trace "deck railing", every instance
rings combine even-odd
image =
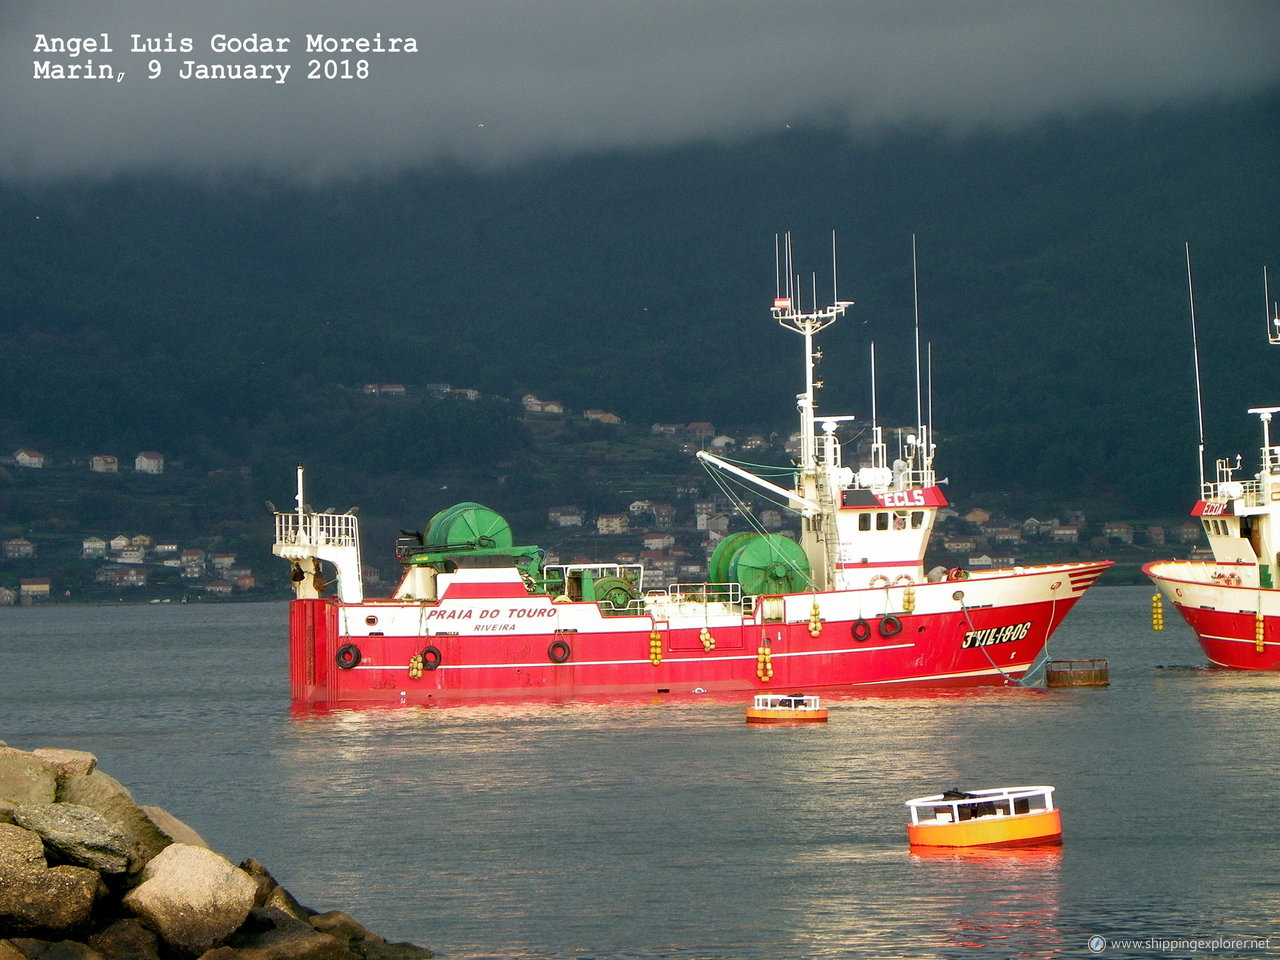
[[[948,798],[945,793],[907,801],[913,824],[920,824],[922,814],[928,819],[944,822],[958,822],[984,816],[1007,816],[1053,810],[1053,786],[1027,786],[974,791],[971,795]]]
[[[666,595],[674,601],[688,603],[709,603],[739,605],[742,601],[742,589],[738,583],[677,583],[667,586]]]
[[[275,540],[277,544],[297,546],[324,546],[353,547],[358,546],[358,524],[356,516],[350,513],[338,514],[323,514],[310,513],[304,514],[277,512],[275,516]]]
[[[1256,480],[1241,481],[1237,480],[1228,480],[1215,482],[1206,482],[1202,489],[1202,500],[1225,503],[1237,499],[1242,499],[1245,506],[1254,507],[1262,506],[1264,502],[1261,484]]]

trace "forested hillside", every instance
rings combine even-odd
[[[1192,245],[1210,455],[1246,454],[1258,443],[1243,408],[1280,401],[1279,357],[1264,344],[1262,266],[1280,267],[1280,95],[1139,116],[1112,113],[957,138],[929,128],[859,139],[792,129],[765,140],[566,160],[492,172],[432,168],[391,181],[308,190],[265,182],[188,182],[169,177],[0,193],[0,305],[7,362],[0,366],[0,451],[34,445],[55,458],[154,448],[200,469],[245,467],[268,496],[289,490],[294,462],[323,466],[335,497],[375,497],[366,509],[397,512],[394,477],[415,477],[412,497],[462,480],[470,471],[503,479],[497,497],[556,497],[555,458],[537,450],[515,416],[523,393],[611,411],[630,422],[710,420],[725,431],[791,429],[800,374],[799,341],[770,320],[776,231],[795,230],[797,265],[830,290],[830,231],[839,234],[840,293],[857,304],[823,339],[824,411],[869,414],[868,342],[877,342],[879,419],[891,425],[915,420],[911,238],[918,238],[921,338],[932,345],[932,405],[943,471],[961,497],[1008,492],[1021,505],[1100,501],[1136,516],[1182,512],[1194,492],[1196,431],[1184,243]],[[468,386],[493,399],[444,403],[413,391],[401,404],[372,403],[358,391],[364,382]]]

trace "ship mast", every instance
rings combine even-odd
[[[796,397],[801,421],[801,441],[800,464],[802,476],[812,478],[816,476],[819,462],[815,427],[816,391],[822,384],[814,378],[815,361],[822,359],[820,351],[815,353],[813,346],[814,336],[834,323],[854,302],[839,300],[834,271],[835,249],[835,235],[833,231],[832,238],[833,268],[833,304],[819,310],[817,305],[816,284],[814,288],[812,309],[805,311],[800,302],[798,281],[792,270],[791,233],[785,234],[781,255],[781,268],[786,280],[780,277],[772,311],[773,316],[782,327],[802,335],[804,341],[805,373],[805,391]],[[829,420],[849,418],[823,418]]]
[[[826,588],[831,583],[838,557],[838,532],[836,528],[836,493],[840,486],[840,477],[849,473],[840,464],[840,446],[834,434],[839,422],[855,419],[849,416],[817,416],[816,392],[823,384],[815,378],[815,365],[821,358],[821,350],[814,350],[813,337],[835,322],[854,302],[839,300],[835,277],[835,234],[832,238],[833,274],[833,304],[818,308],[816,278],[813,284],[811,308],[806,310],[801,303],[799,280],[792,271],[791,233],[775,239],[775,295],[771,313],[780,325],[800,335],[804,342],[804,391],[796,395],[801,424],[801,446],[793,490],[787,490],[704,451],[696,454],[700,460],[782,497],[803,517],[802,543],[820,588]],[[819,420],[822,427],[821,439],[816,433]]]

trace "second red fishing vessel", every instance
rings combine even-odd
[[[786,488],[706,452],[698,455],[711,469],[753,484],[800,516],[799,540],[761,530],[736,533],[721,541],[709,560],[707,581],[644,589],[640,565],[613,563],[548,563],[540,548],[517,544],[504,518],[478,503],[461,503],[436,513],[420,536],[397,546],[403,577],[390,597],[364,596],[356,515],[317,513],[306,507],[299,467],[296,511],[276,512],[274,553],[291,563],[295,595],[290,608],[290,675],[292,699],[299,704],[428,704],[463,699],[714,693],[778,690],[841,691],[875,686],[954,686],[1015,683],[1036,665],[1052,632],[1111,562],[1099,561],[925,574],[924,553],[939,509],[947,504],[934,470],[935,449],[927,423],[902,440],[894,460],[877,424],[865,462],[846,463],[837,431],[853,417],[819,415],[815,401],[814,336],[847,312],[850,300],[803,309],[791,278],[789,244],[779,256],[785,276],[772,307],[774,320],[803,339],[805,383],[798,397],[800,451]],[[336,596],[323,593],[336,580]]]
[[[1249,412],[1260,416],[1263,439],[1260,470],[1249,479],[1236,479],[1239,461],[1217,460],[1217,480],[1203,484],[1201,497],[1191,512],[1201,521],[1215,558],[1209,561],[1177,560],[1150,562],[1143,569],[1194,631],[1207,658],[1215,665],[1246,670],[1280,670],[1280,446],[1272,443],[1269,425],[1280,407],[1250,408]]]
[[[1280,445],[1272,443],[1271,424],[1280,407],[1253,407],[1247,411],[1260,417],[1262,440],[1258,470],[1250,477],[1240,478],[1241,457],[1217,459],[1215,480],[1206,482],[1202,469],[1200,497],[1191,512],[1201,523],[1214,559],[1210,560],[1168,560],[1148,563],[1142,568],[1191,627],[1209,661],[1218,666],[1247,670],[1280,670]],[[1280,346],[1280,310],[1273,305],[1266,317],[1269,343]]]

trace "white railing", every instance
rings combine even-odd
[[[764,695],[755,695],[753,703],[753,709],[770,709],[813,710],[821,709],[820,697],[814,695],[780,694],[766,694]]]
[[[1262,472],[1274,474],[1280,473],[1280,446],[1262,447]]]
[[[984,816],[1005,816],[1050,811],[1054,809],[1052,795],[1055,788],[1051,786],[1025,786],[988,789],[973,791],[967,796],[948,799],[944,793],[906,801],[914,825],[922,823],[922,813],[926,822],[958,822]]]
[[[354,547],[358,547],[358,522],[355,514],[325,514],[307,513],[300,516],[296,513],[276,512],[275,517],[275,542],[280,545]]]
[[[577,564],[547,565],[544,569],[544,576],[550,579],[553,574],[558,574],[566,583],[570,578],[570,574],[586,572],[593,580],[603,577],[614,577],[639,584],[643,575],[643,564],[601,563],[599,564]]]
[[[684,603],[709,603],[738,605],[742,602],[742,590],[740,584],[735,583],[681,583],[669,584],[665,594],[674,601]]]
[[[1235,479],[1215,482],[1206,482],[1202,489],[1202,500],[1224,503],[1238,499],[1243,500],[1245,506],[1258,507],[1264,503],[1261,485],[1257,480],[1240,481]]]

